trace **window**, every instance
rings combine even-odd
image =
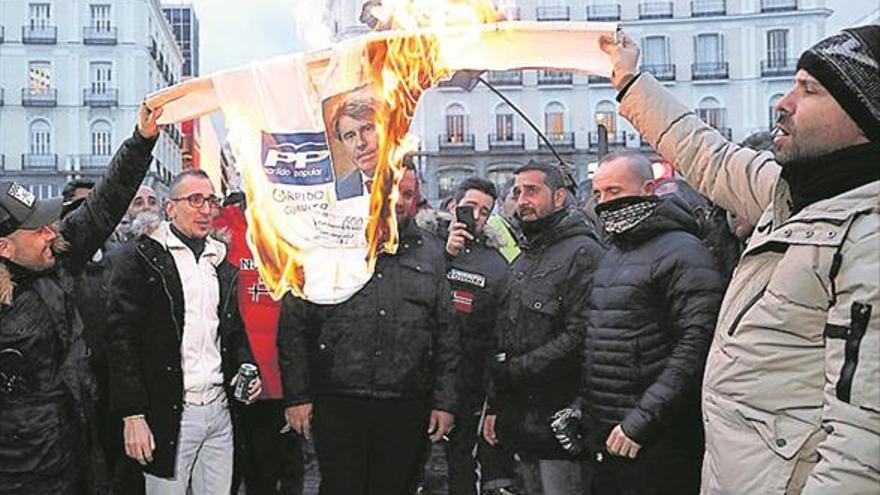
[[[29,25],[31,29],[39,29],[51,27],[51,5],[48,3],[29,3]]]
[[[777,94],[772,96],[769,102],[769,127],[772,131],[777,121],[780,113],[776,109],[776,105],[783,96],[782,94]]]
[[[51,154],[52,147],[51,138],[51,129],[49,123],[44,120],[36,120],[31,124],[30,129],[29,152],[33,155],[47,155]]]
[[[669,41],[667,37],[663,36],[650,36],[643,39],[642,48],[643,46],[643,54],[644,65],[648,67],[657,68],[664,67],[670,64],[670,56]]]
[[[58,188],[50,184],[34,184],[27,186],[28,190],[36,196],[40,200],[48,199],[56,197],[60,195],[60,193],[56,192]]]
[[[557,102],[552,102],[546,106],[544,114],[545,120],[545,131],[549,139],[554,140],[562,140],[565,136],[565,109],[563,105]]]
[[[504,185],[508,181],[514,177],[514,172],[519,166],[514,164],[508,165],[502,165],[494,166],[487,174],[487,179],[493,183],[499,191]]]
[[[29,63],[28,70],[28,85],[27,89],[30,94],[47,94],[51,88],[52,84],[51,71],[51,63],[44,61],[35,61]]]
[[[718,100],[712,97],[706,97],[700,101],[696,112],[698,117],[709,125],[719,129],[726,127],[725,122],[725,110],[718,101]]]
[[[700,34],[695,39],[695,56],[696,64],[709,66],[722,64],[725,60],[724,53],[724,49],[723,36],[714,32],[713,34]]]
[[[514,116],[513,112],[507,104],[501,104],[496,107],[495,114],[496,140],[501,141],[514,141]]]
[[[467,133],[467,115],[464,107],[458,104],[453,104],[448,107],[446,113],[447,142],[452,143],[460,143],[465,141],[465,136]]]
[[[112,79],[112,64],[109,62],[94,62],[90,64],[90,73],[91,81],[90,86],[93,94],[105,94],[111,85]]]
[[[98,31],[103,31],[105,32],[110,31],[111,25],[111,5],[107,4],[92,4],[90,7],[90,21],[91,27]]]
[[[105,121],[97,121],[92,125],[91,132],[91,154],[95,156],[107,156],[111,155],[111,127],[109,123]]]
[[[617,131],[616,120],[617,113],[613,103],[607,100],[599,103],[596,108],[595,116],[597,125],[604,125],[608,133],[609,137]]]
[[[769,67],[785,67],[787,62],[788,46],[788,30],[782,29],[772,30],[767,32],[767,58]]]
[[[451,196],[455,192],[455,187],[465,179],[473,175],[473,169],[467,166],[463,166],[459,168],[453,168],[441,170],[438,173],[438,184],[439,188],[438,193],[439,197],[443,198]]]

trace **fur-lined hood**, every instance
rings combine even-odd
[[[434,209],[426,209],[419,212],[416,217],[416,222],[419,227],[445,240],[448,234],[446,230],[452,220],[452,214]],[[500,249],[504,242],[503,236],[497,230],[487,223],[484,228],[485,243],[487,247],[494,249]]]

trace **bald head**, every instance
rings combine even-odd
[[[161,205],[159,204],[158,197],[154,189],[148,186],[142,185],[138,190],[129,207],[128,211],[128,215],[131,220],[136,217],[141,213],[145,211],[151,211],[155,213],[161,213]]]
[[[600,161],[599,167],[593,178],[593,194],[599,204],[619,198],[631,196],[652,196],[655,191],[653,170],[650,162],[644,154],[636,152],[619,152],[607,156]]]

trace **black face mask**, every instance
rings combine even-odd
[[[595,210],[606,231],[612,235],[625,233],[653,214],[659,204],[659,198],[655,196],[644,197],[640,196],[629,196],[619,198],[597,205]]]

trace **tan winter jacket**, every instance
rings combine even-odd
[[[703,193],[717,203],[757,226],[725,296],[705,372],[703,406],[706,446],[702,487],[703,494],[880,494],[880,231],[880,181],[810,205],[792,217],[787,203],[790,196],[787,184],[778,180],[780,170],[771,153],[753,151],[731,143],[701,121],[648,73],[637,78],[622,100],[620,112]]]

